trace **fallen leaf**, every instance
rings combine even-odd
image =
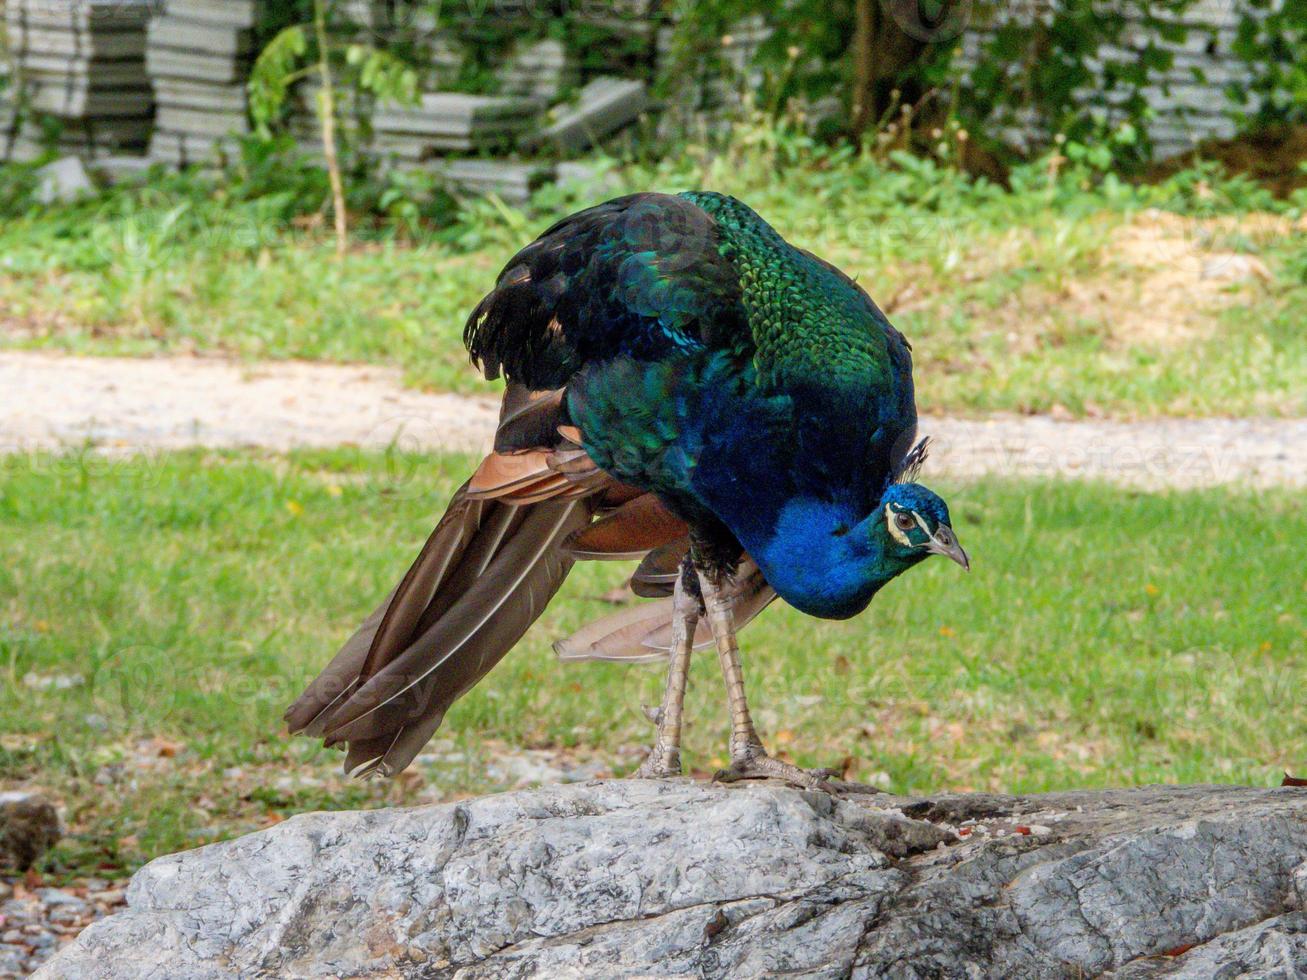
[[[710,944],[712,940],[729,926],[729,920],[723,911],[719,909],[715,914],[705,925],[703,932],[703,941],[704,945]]]
[[[159,737],[152,739],[152,747],[159,758],[172,758],[176,756],[184,746],[180,743]]]

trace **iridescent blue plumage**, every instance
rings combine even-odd
[[[792,246],[744,204],[722,195],[695,193],[678,196],[642,195],[608,203],[554,227],[510,262],[497,289],[469,322],[469,347],[482,364],[532,388],[567,386],[567,411],[584,436],[584,448],[601,468],[624,482],[655,492],[705,536],[730,536],[759,561],[769,582],[791,604],[817,615],[846,616],[858,611],[904,564],[862,536],[915,439],[916,423],[909,346],[860,287],[832,266]],[[850,539],[834,533],[841,527],[862,528]],[[542,310],[534,319],[511,315],[522,309]],[[549,357],[523,357],[523,352],[546,351]]]

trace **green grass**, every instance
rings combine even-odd
[[[65,804],[72,834],[55,852],[49,869],[115,873],[157,854],[246,831],[300,810],[452,798],[510,783],[494,766],[523,747],[627,770],[652,732],[639,707],[657,701],[662,668],[556,664],[549,640],[612,608],[600,596],[619,582],[626,566],[582,566],[524,643],[454,710],[412,777],[389,783],[350,784],[335,774],[340,756],[282,734],[280,712],[405,567],[470,461],[338,451],[278,456],[196,453],[116,460],[90,455],[7,457],[0,466],[0,787],[39,786]],[[1303,494],[1223,492],[1146,495],[1083,483],[992,483],[945,488],[975,567],[969,577],[947,562],[930,562],[885,590],[866,614],[849,623],[827,623],[774,607],[743,633],[747,680],[766,741],[806,765],[851,758],[855,775],[906,792],[975,789],[1034,791],[1069,787],[1200,781],[1277,783],[1282,769],[1304,769],[1307,575],[1301,561],[1307,518]],[[726,735],[724,700],[711,655],[695,660],[689,701],[688,762],[702,771],[720,764]]]
[[[897,169],[849,152],[789,143],[746,129],[726,148],[693,147],[659,165],[618,168],[608,191],[547,190],[524,212],[486,201],[467,203],[457,223],[415,242],[375,227],[340,264],[321,232],[288,225],[286,201],[266,188],[167,182],[70,207],[26,211],[0,224],[0,344],[99,353],[218,351],[249,358],[300,358],[381,363],[399,366],[410,384],[461,392],[488,390],[467,363],[460,341],[464,319],[510,256],[556,218],[596,200],[627,190],[707,187],[740,195],[790,238],[855,274],[915,344],[919,403],[932,412],[1045,411],[1116,415],[1307,415],[1307,342],[1301,312],[1307,304],[1307,236],[1298,205],[1275,201],[1245,182],[1187,171],[1159,187],[1133,188],[1071,172],[1051,182],[1034,166],[1008,191],[922,162],[901,160]],[[1226,289],[1200,280],[1200,262],[1233,251],[1255,256],[1270,276]],[[1124,250],[1124,240],[1159,231],[1162,247]],[[1177,246],[1192,269],[1168,251]]]

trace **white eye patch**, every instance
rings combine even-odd
[[[898,542],[906,547],[912,547],[913,544],[905,531],[897,527],[896,517],[904,511],[896,510],[892,505],[886,508],[886,518],[888,530],[893,538]],[[920,524],[920,518],[916,519]]]

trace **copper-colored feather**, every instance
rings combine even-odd
[[[545,607],[570,570],[573,561],[561,550],[561,541],[592,518],[594,500],[552,501],[531,506],[516,506],[495,501],[471,501],[460,491],[411,569],[384,606],[365,623],[326,670],[286,714],[291,731],[322,736],[327,744],[349,743],[345,769],[356,775],[393,774],[406,766],[435,731],[449,706],[487,673],[508,652]]]
[[[683,537],[689,532],[686,523],[671,513],[657,497],[651,494],[644,494],[624,504],[612,513],[576,533],[564,545],[573,556],[579,559],[601,559],[616,560],[640,558],[653,549]]]
[[[607,661],[631,663],[654,662],[666,659],[668,653],[648,645],[645,641],[664,626],[670,627],[673,614],[672,598],[632,605],[588,624],[570,636],[554,643],[554,650],[561,661]],[[701,620],[695,635],[696,647],[712,640],[711,632],[706,620]]]
[[[485,457],[467,484],[467,495],[473,499],[489,499],[503,496],[516,490],[556,476],[547,465],[548,452],[541,450],[520,453],[510,454],[494,452]]]
[[[581,446],[581,432],[562,422],[565,401],[562,392],[534,392],[512,385],[506,395],[495,449],[459,491],[406,575],[285,714],[290,729],[347,748],[345,769],[356,776],[391,775],[407,766],[440,725],[449,706],[476,683],[514,646],[560,587],[576,557],[638,557],[656,548],[658,575],[669,562],[673,576],[688,545],[686,525],[650,493],[618,483],[597,467]],[[670,600],[633,609],[593,625],[559,646],[580,658],[655,660],[667,655],[659,646],[670,633]],[[705,622],[694,638],[699,645],[710,641]]]

